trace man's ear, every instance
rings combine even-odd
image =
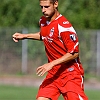
[[[58,8],[58,2],[57,0],[54,4],[54,7],[57,8]]]

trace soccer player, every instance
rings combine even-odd
[[[40,86],[37,96],[37,100],[58,100],[58,98],[60,95],[61,93],[64,98],[64,100],[88,100],[88,99],[84,92],[84,87],[83,83],[84,71],[82,67],[82,65],[79,58],[79,46],[78,37],[75,30],[74,29],[71,24],[64,16],[59,13],[58,8],[58,0],[38,0],[40,1],[40,5],[43,15],[40,19],[39,24],[40,22],[40,32],[34,33],[23,34],[19,33],[15,33],[13,36],[13,40],[16,42],[18,42],[20,40],[27,39],[40,40],[44,42],[44,43],[46,54],[48,58],[48,63],[38,67],[37,70],[37,75],[39,76],[43,76],[47,71],[47,75]]]

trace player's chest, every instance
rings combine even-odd
[[[41,32],[42,40],[49,42],[52,42],[58,39],[58,29],[57,25],[52,24],[50,25],[49,25],[41,27]]]

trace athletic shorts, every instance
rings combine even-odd
[[[56,77],[52,77],[50,78],[46,77],[40,86],[37,96],[38,99],[38,97],[42,97],[49,98],[51,100],[58,100],[59,97],[62,93],[62,95],[64,98],[64,100],[88,100],[88,99],[84,92],[83,79],[84,78],[80,75],[69,75],[66,77],[60,78],[58,77],[54,78]]]

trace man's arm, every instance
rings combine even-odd
[[[40,40],[40,32],[36,32],[38,33],[32,33],[28,34],[16,33],[12,35],[14,36],[12,36],[14,41],[17,42],[20,40],[27,39]]]
[[[53,61],[49,63],[47,63],[37,68],[37,72],[38,76],[43,76],[46,72],[50,70],[55,66],[59,64],[66,63],[72,61],[72,60],[77,58],[79,55],[79,53],[73,53],[75,54],[67,53],[65,55],[60,58]]]
[[[65,55],[60,58],[55,60],[51,62],[54,66],[59,64],[66,63],[73,60],[74,59],[76,59],[79,55],[79,53],[73,53],[75,54],[67,53]]]

